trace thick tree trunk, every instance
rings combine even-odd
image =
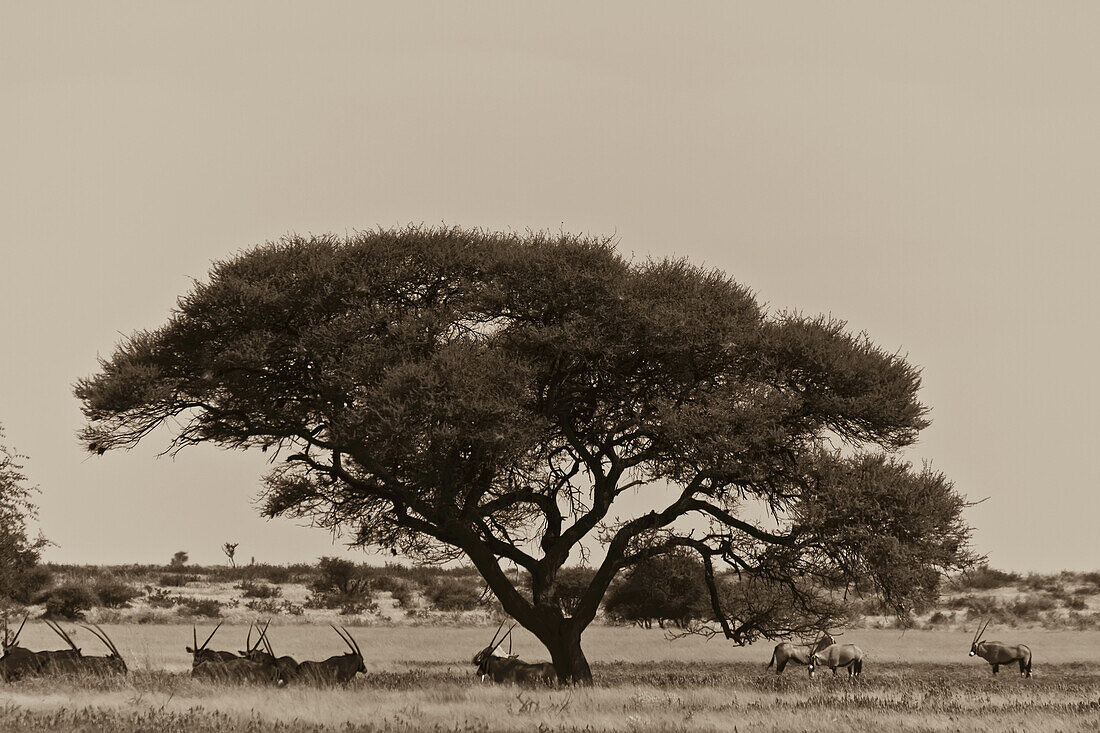
[[[581,646],[580,639],[584,627],[568,619],[552,628],[547,629],[548,633],[540,638],[548,649],[560,683],[587,685],[592,684],[592,673]]]

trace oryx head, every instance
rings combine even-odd
[[[356,672],[366,674],[366,670],[363,656],[357,643],[348,631],[342,625],[339,630],[334,624],[329,624],[344,641],[350,649],[349,654],[344,656],[352,656],[358,659],[358,664],[356,668]]]
[[[495,632],[489,645],[477,653],[473,658],[472,663],[480,668],[493,656],[505,639],[510,637],[511,631],[515,628],[515,623],[498,641],[497,637],[504,625],[505,621],[502,621]]]
[[[978,652],[978,646],[981,642],[981,638],[992,619],[987,619],[983,626],[980,621],[977,630],[973,638],[969,653],[969,656],[975,656]]]
[[[252,659],[254,661],[259,661],[254,658],[259,650],[261,645],[265,640],[267,630],[270,624],[270,618],[262,629],[256,624],[250,623],[250,627],[246,639],[246,650],[239,650],[239,655],[244,658]],[[251,641],[251,634],[254,627],[258,630],[259,635],[254,645]]]
[[[200,647],[197,641],[197,629],[193,625],[193,640],[194,646],[185,647],[187,652],[197,656],[206,650],[207,645],[221,625],[220,621]]]
[[[822,632],[816,641],[811,645],[808,663],[809,671],[809,676],[813,677],[818,662],[823,660],[819,659],[819,652],[836,643],[827,630]]]

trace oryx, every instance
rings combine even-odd
[[[558,678],[552,663],[526,663],[513,656],[503,657],[495,654],[505,639],[510,637],[514,624],[498,642],[496,637],[503,625],[502,621],[489,645],[474,656],[472,662],[477,668],[477,673],[484,680],[487,676],[495,682],[534,683],[555,684]]]
[[[278,681],[284,684],[296,678],[299,663],[290,656],[276,657],[271,646],[267,633],[270,621],[260,631],[260,636],[255,646],[250,647],[248,651],[242,651],[241,655],[255,662],[275,667],[277,674]],[[259,645],[262,641],[265,650],[259,649]]]
[[[206,652],[202,660],[193,665],[192,677],[207,679],[223,682],[244,683],[269,683],[279,681],[278,671],[274,664],[266,660],[256,660],[250,657],[257,650],[263,639],[262,634],[254,645],[251,641],[252,624],[250,624],[245,650],[238,656],[228,652],[217,652],[205,650],[205,642],[198,652]],[[195,659],[199,659],[199,654],[195,654]]]
[[[971,645],[969,656],[979,656],[986,660],[992,667],[992,673],[996,675],[1000,665],[1018,662],[1020,674],[1027,678],[1031,677],[1032,654],[1030,648],[1025,645],[1008,645],[998,641],[983,641],[981,638],[992,619],[988,619],[984,625],[979,624]]]
[[[859,647],[853,644],[838,644],[834,643],[817,651],[810,655],[809,670],[809,676],[814,677],[816,666],[825,666],[831,668],[835,676],[838,667],[847,667],[849,678],[861,675],[863,652]]]
[[[817,651],[835,643],[833,638],[825,631],[820,638],[811,644],[795,644],[788,642],[781,642],[775,646],[772,656],[765,669],[769,668],[774,664],[776,668],[776,675],[781,674],[789,661],[808,666],[812,654]]]
[[[10,635],[6,617],[4,623],[4,635],[2,645],[3,654],[0,658],[0,679],[5,681],[18,679],[26,675],[38,673],[41,665],[41,661],[37,653],[18,646],[19,637],[28,617],[26,615],[14,636]]]
[[[303,661],[298,665],[294,675],[297,680],[315,683],[336,683],[345,684],[353,679],[357,673],[366,673],[364,659],[358,646],[354,639],[346,629],[342,627],[343,631],[330,623],[332,627],[350,649],[349,653],[331,657],[322,661]]]
[[[83,671],[99,675],[120,674],[126,674],[128,669],[117,648],[109,638],[104,630],[97,623],[93,627],[81,624],[82,626],[102,641],[108,649],[109,654],[105,656],[81,656],[80,665]]]
[[[207,645],[221,625],[220,621],[200,647],[197,641],[197,629],[193,625],[193,640],[194,646],[185,647],[187,652],[192,654],[193,658],[192,665],[193,669],[203,662],[208,662],[227,661],[239,657],[232,652],[226,651],[207,650]]]

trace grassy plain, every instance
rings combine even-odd
[[[368,674],[345,689],[231,687],[194,682],[187,675],[190,626],[107,626],[134,672],[125,680],[29,680],[0,687],[0,731],[284,731],[329,730],[350,731],[804,731],[825,729],[937,731],[1100,730],[1100,632],[990,630],[988,637],[1029,644],[1035,653],[1034,678],[1026,681],[1004,669],[995,679],[986,663],[966,657],[970,638],[965,632],[860,630],[847,633],[841,640],[858,644],[867,652],[863,678],[852,684],[844,676],[808,679],[805,668],[790,666],[781,678],[765,668],[772,649],[768,642],[738,649],[720,641],[692,638],[669,642],[659,630],[595,626],[585,636],[585,646],[596,676],[596,685],[586,689],[523,689],[478,684],[468,660],[492,632],[491,628],[374,627],[352,629],[367,658]],[[271,627],[278,652],[316,659],[343,652],[342,644],[330,628],[299,626]],[[222,627],[211,646],[236,649],[244,639],[244,627]],[[519,634],[514,649],[530,662],[546,657],[531,637]],[[37,623],[25,631],[28,648],[56,647]],[[75,638],[90,651],[92,639],[83,631]]]

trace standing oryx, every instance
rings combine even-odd
[[[860,675],[862,671],[863,652],[859,647],[853,644],[838,644],[834,643],[817,651],[810,656],[809,669],[809,676],[814,677],[816,666],[825,666],[831,668],[835,676],[838,667],[847,667],[849,678]]]
[[[776,675],[781,674],[789,661],[808,666],[811,654],[835,643],[833,637],[825,631],[818,640],[811,644],[795,644],[788,642],[781,642],[775,646],[772,657],[765,668],[769,668],[774,664],[776,668]]]
[[[322,661],[304,661],[298,664],[294,677],[298,680],[307,682],[332,684],[336,683],[345,684],[353,679],[357,673],[366,673],[364,659],[358,646],[354,639],[344,627],[342,632],[335,625],[329,624],[344,641],[350,649],[349,653],[331,657]]]
[[[502,621],[489,645],[474,656],[472,662],[477,668],[477,673],[482,678],[491,677],[494,682],[534,683],[555,684],[558,678],[552,663],[525,663],[514,657],[499,657],[495,653],[504,640],[510,637],[514,624],[498,642],[496,637],[503,625]]]
[[[1000,665],[1005,664],[1018,663],[1021,676],[1031,678],[1032,654],[1030,648],[1025,645],[1007,645],[998,641],[988,642],[981,639],[991,620],[987,620],[984,625],[979,624],[971,645],[969,656],[979,656],[986,660],[992,667],[992,673],[996,675]]]

